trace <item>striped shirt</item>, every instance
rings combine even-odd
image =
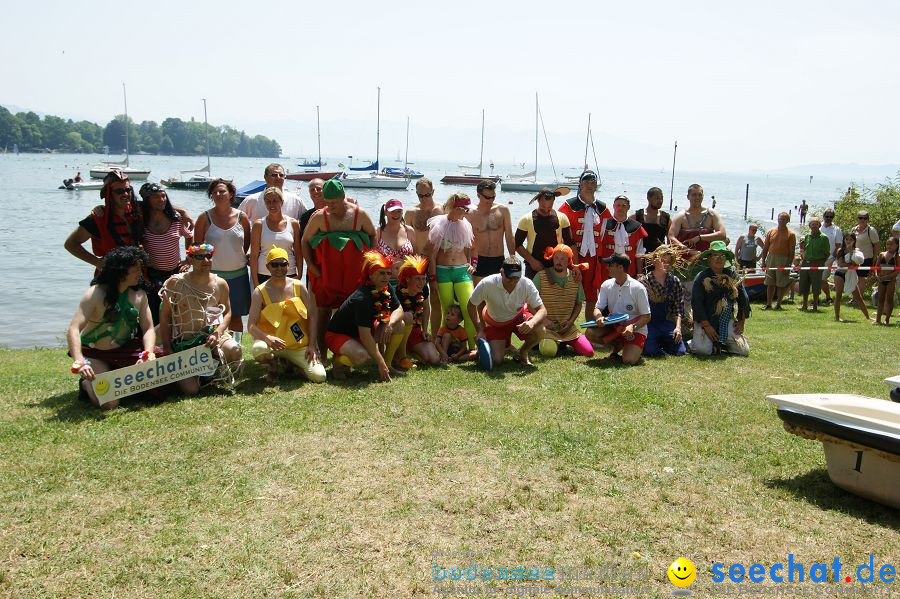
[[[168,271],[176,269],[181,261],[180,238],[190,236],[191,232],[186,227],[184,221],[178,220],[172,220],[167,230],[161,234],[157,234],[145,227],[143,247],[149,256],[149,266],[154,269]]]

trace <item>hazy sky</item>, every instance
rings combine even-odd
[[[382,161],[403,149],[406,115],[412,119],[410,158],[477,162],[481,108],[486,110],[485,158],[502,163],[534,161],[534,94],[538,91],[556,165],[571,166],[581,163],[587,115],[590,111],[600,164],[669,169],[673,141],[678,140],[679,167],[700,170],[768,169],[808,163],[900,163],[900,35],[900,3],[894,2],[589,2],[284,2],[42,2],[5,4],[0,103],[104,123],[122,110],[121,82],[127,85],[130,116],[136,121],[202,117],[202,98],[208,98],[210,120],[277,138],[287,155],[315,154],[315,105],[321,105],[324,155],[370,157],[374,155],[376,86],[382,87]],[[548,160],[541,141],[541,162]]]

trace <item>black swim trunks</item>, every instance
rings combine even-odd
[[[500,273],[504,259],[504,255],[500,256],[493,257],[487,256],[478,256],[476,269],[472,276],[481,277],[485,277],[490,275]]]

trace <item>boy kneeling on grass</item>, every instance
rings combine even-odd
[[[334,353],[333,376],[337,379],[345,379],[349,368],[359,366],[370,359],[374,360],[379,370],[379,378],[388,383],[393,375],[402,373],[390,367],[384,357],[385,351],[398,346],[403,340],[403,309],[397,296],[389,286],[392,273],[392,260],[376,251],[369,251],[364,254],[360,286],[335,312],[328,324],[325,336],[325,344]]]

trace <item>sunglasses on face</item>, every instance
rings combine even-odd
[[[212,254],[194,254],[190,257],[198,261],[203,261],[207,260],[211,261],[213,258]]]
[[[493,200],[496,198],[496,194],[490,195],[489,195],[482,193],[483,194],[478,194],[485,199],[492,200]]]
[[[112,189],[111,191],[113,194],[118,195],[133,194],[134,190],[132,187],[124,187],[126,188]]]
[[[429,197],[433,196],[433,191],[428,193],[422,194],[418,193],[418,191],[416,195],[421,199],[422,198]]]
[[[867,216],[857,216],[858,220],[868,220],[869,217]]]
[[[285,173],[281,172],[276,172],[268,175],[269,177],[280,178],[285,178]]]
[[[289,262],[272,262],[267,265],[271,268],[288,268],[289,264]]]

